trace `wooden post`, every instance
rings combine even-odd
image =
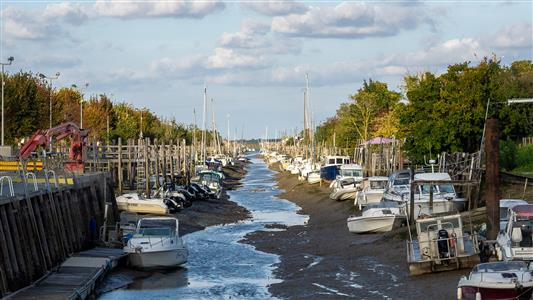
[[[160,163],[160,157],[158,141],[156,138],[154,141],[153,149],[154,149],[153,153],[155,154],[155,178],[156,176],[155,185],[156,189],[159,189],[160,187]]]
[[[498,120],[494,118],[490,118],[486,120],[486,138],[485,142],[486,164],[486,190],[485,194],[486,198],[486,210],[489,223],[488,239],[493,240],[497,237],[499,230],[499,201],[501,197],[499,185],[499,141]]]
[[[411,181],[410,186],[410,202],[409,213],[409,221],[412,226],[415,222],[414,210],[415,206],[414,202],[415,196],[415,191],[417,187],[417,185],[415,182]]]
[[[118,193],[121,194],[122,194],[123,184],[123,177],[122,158],[122,140],[120,136],[118,139],[118,164],[117,168],[118,176]]]
[[[433,184],[430,183],[429,186],[429,204],[430,214],[434,213],[433,212],[433,199],[434,197],[433,192],[434,188],[433,190]]]
[[[127,165],[128,171],[128,184],[130,189],[133,189],[134,183],[133,168],[132,159],[133,161],[132,148],[135,146],[134,141],[134,140],[129,139],[128,142],[128,167]]]
[[[150,160],[148,154],[148,145],[150,141],[149,138],[146,138],[144,145],[144,158],[145,162],[144,166],[145,170],[145,181],[146,179],[145,188],[145,192],[148,197],[150,194],[150,176],[149,172],[150,168],[149,167]]]
[[[169,144],[168,155],[169,155],[170,165],[170,176],[171,182],[174,186],[175,179],[174,178],[174,156],[173,158],[174,150],[173,152],[174,146],[172,139]]]

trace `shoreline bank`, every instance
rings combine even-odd
[[[469,269],[410,277],[406,261],[405,240],[398,237],[387,237],[377,234],[354,235],[349,232],[346,223],[346,218],[355,212],[352,201],[339,202],[329,199],[329,190],[328,186],[311,185],[299,182],[296,176],[280,172],[276,164],[271,170],[278,172],[275,176],[279,188],[284,190],[278,197],[293,202],[302,208],[299,213],[310,216],[308,224],[301,226],[293,226],[281,231],[258,231],[247,235],[243,242],[255,246],[258,250],[279,255],[280,263],[275,266],[274,275],[284,281],[270,286],[269,290],[273,296],[286,299],[301,299],[320,296],[325,299],[340,299],[344,298],[367,299],[453,299],[456,295],[456,286],[461,275],[467,274]]]

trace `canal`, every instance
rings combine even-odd
[[[281,230],[266,225],[275,224],[290,226],[305,224],[308,220],[307,216],[297,214],[299,207],[291,202],[276,197],[282,192],[277,188],[273,172],[260,160],[254,157],[242,182],[242,186],[236,190],[228,192],[231,200],[251,211],[252,218],[242,222],[220,226],[209,227],[204,230],[183,236],[189,250],[189,260],[184,268],[168,272],[157,272],[146,278],[135,281],[125,289],[116,290],[102,295],[100,299],[106,300],[125,299],[268,299],[273,298],[268,291],[268,285],[281,281],[273,276],[273,265],[280,261],[277,255],[262,252],[249,245],[239,242],[249,233],[261,230],[266,231]]]

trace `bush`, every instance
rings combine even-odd
[[[517,153],[518,149],[517,145],[514,141],[510,140],[505,141],[501,140],[499,144],[500,152],[500,159],[499,157],[500,168],[505,170],[510,171],[514,169],[518,166],[517,163]]]
[[[516,154],[516,164],[515,171],[521,172],[525,172],[529,173],[533,172],[533,144],[531,145],[523,146],[518,148],[518,150]]]

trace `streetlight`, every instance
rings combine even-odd
[[[44,80],[44,79],[48,79],[49,81],[49,126],[50,130],[52,127],[52,81],[59,78],[60,74],[59,72],[56,72],[55,76],[47,76],[41,73],[38,74],[39,77]]]
[[[5,86],[4,77],[4,66],[9,65],[11,65],[14,60],[14,56],[13,58],[12,56],[8,58],[8,62],[6,63],[0,63],[1,67],[1,145],[4,146],[4,84]]]
[[[81,91],[80,107],[80,129],[83,128],[83,105],[84,99],[83,88],[79,90]],[[85,88],[86,90],[89,85],[89,83],[85,83],[84,86],[84,90]],[[73,89],[74,88],[77,88],[77,86],[76,84],[72,84]]]

